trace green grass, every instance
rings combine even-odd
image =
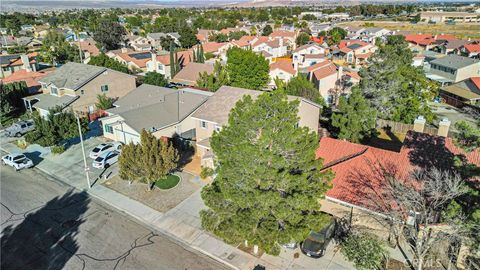
[[[178,176],[174,175],[168,175],[165,179],[161,179],[156,181],[155,184],[158,188],[165,190],[170,189],[174,187],[179,183],[180,179]]]

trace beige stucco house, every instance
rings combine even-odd
[[[476,77],[480,76],[480,62],[479,60],[457,55],[447,55],[447,56],[436,59],[430,62],[430,67],[426,71],[426,76],[431,79],[442,83],[442,85],[456,83],[467,79],[472,77]]]
[[[195,139],[195,122],[190,116],[214,93],[190,88],[176,89],[155,86],[146,84],[143,84],[115,102],[114,108],[107,110],[108,116],[101,119],[104,137],[116,141],[127,143],[139,143],[141,131],[144,129],[150,132],[158,138],[164,137],[171,138],[176,136],[182,139],[189,140]]]
[[[83,114],[92,113],[97,110],[96,105],[98,94],[104,94],[108,97],[116,99],[124,96],[136,87],[136,80],[135,76],[112,70],[107,68],[77,63],[69,62],[46,76],[39,80],[43,94],[30,96],[23,99],[28,110],[36,109],[43,116],[48,115],[50,109],[57,107],[70,108]]]
[[[230,111],[243,96],[249,95],[253,98],[257,98],[263,92],[241,88],[227,86],[223,86],[218,90],[203,104],[191,116],[195,123],[196,135],[196,144],[197,150],[196,155],[201,158],[201,165],[205,167],[213,167],[213,154],[211,150],[209,139],[215,131],[219,131],[222,127],[227,124]],[[300,100],[299,110],[298,114],[299,118],[299,126],[307,127],[314,132],[318,132],[319,124],[320,105],[300,97],[288,96],[290,100],[296,99]]]

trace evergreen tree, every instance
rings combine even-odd
[[[374,235],[365,233],[356,233],[348,236],[341,244],[341,253],[350,261],[354,264],[356,269],[361,270],[384,269],[385,267],[386,258],[388,257],[388,253],[385,249],[381,240],[377,239],[379,238]]]
[[[110,21],[103,20],[105,21],[100,22],[97,27],[93,37],[96,42],[101,46],[102,50],[111,50],[119,48],[120,44],[122,41],[123,37],[126,33],[125,27],[116,22]]]
[[[278,91],[261,94],[256,101],[246,95],[230,112],[228,123],[220,132],[214,134],[211,139],[211,146],[216,158],[215,166],[217,175],[213,182],[202,190],[202,198],[209,209],[201,211],[202,226],[229,243],[239,243],[245,240],[249,243],[258,245],[269,254],[278,255],[280,251],[280,245],[305,239],[311,230],[318,230],[331,219],[320,211],[319,201],[330,187],[330,182],[333,177],[332,171],[320,172],[323,160],[315,158],[315,152],[318,146],[318,136],[304,127],[298,127],[298,110],[299,100],[288,102],[284,93]]]
[[[147,72],[145,75],[143,83],[152,85],[164,87],[168,84],[168,80],[166,79],[164,75],[156,72]]]
[[[276,82],[278,90],[283,90],[286,94],[296,96],[303,97],[321,105],[326,106],[324,98],[320,94],[318,90],[311,81],[309,81],[306,75],[299,74],[298,76],[291,78],[286,84],[282,81]]]
[[[114,99],[115,98],[107,97],[106,94],[98,94],[97,97],[96,108],[101,110],[105,110],[109,109],[113,107]]]
[[[140,181],[148,184],[149,188],[153,187],[153,182],[165,179],[167,175],[171,173],[177,166],[179,158],[178,153],[171,143],[164,142],[145,130],[142,130],[140,138],[140,144],[130,143],[123,148],[119,160],[119,174],[122,179],[133,181]]]
[[[174,62],[175,68],[175,74],[173,75],[172,76],[173,79],[173,76],[177,74],[181,69],[181,67],[178,57],[178,52],[176,52],[175,55],[175,64]]]
[[[228,75],[225,67],[221,65],[221,64],[218,60],[214,65],[214,71],[211,75],[206,72],[200,74],[199,78],[196,83],[197,83],[197,87],[201,88],[206,89],[213,92],[217,91],[220,87],[224,85],[228,85]]]
[[[370,59],[370,65],[366,68],[360,70],[361,81],[359,85],[362,93],[372,107],[378,111],[381,118],[406,123],[413,123],[417,116],[422,115],[430,122],[433,120],[434,116],[427,103],[431,100],[438,90],[438,86],[427,78],[422,69],[411,65],[413,56],[403,36],[389,36],[385,45],[375,52]]]
[[[202,45],[199,45],[200,49],[199,48],[199,53],[198,57],[199,61],[197,62],[201,63],[204,63],[205,61],[205,59],[203,47]]]
[[[97,66],[101,66],[125,73],[133,73],[129,70],[128,66],[120,62],[113,58],[108,57],[108,56],[103,53],[102,53],[97,56],[91,56],[89,61],[88,64],[91,65]]]
[[[270,79],[269,72],[269,62],[261,55],[259,55],[252,51],[234,47],[227,51],[227,70],[231,87],[232,86],[260,90],[266,86]]]
[[[174,46],[172,42],[170,45],[170,74],[171,72],[170,78],[173,78],[176,73],[175,67],[176,69],[174,54]]]
[[[266,25],[263,29],[262,32],[262,36],[269,36],[273,31],[272,27],[270,25]]]
[[[348,98],[344,96],[340,97],[340,100],[338,108],[339,112],[332,115],[332,125],[338,129],[338,138],[347,140],[356,143],[361,142],[375,135],[375,128],[376,114],[375,110],[370,107],[365,99],[357,88],[354,88],[351,94]]]

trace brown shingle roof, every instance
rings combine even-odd
[[[196,82],[202,73],[206,72],[209,74],[213,73],[214,69],[213,65],[208,63],[198,63],[192,62],[188,64],[185,67],[179,71],[171,81],[175,83],[186,85],[190,85],[192,86],[196,85]]]

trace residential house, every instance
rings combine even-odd
[[[24,69],[21,69],[8,76],[3,79],[0,79],[0,83],[3,84],[8,84],[10,83],[23,81],[27,84],[29,94],[33,94],[38,93],[41,89],[41,85],[39,81],[41,79],[50,73],[53,70],[32,71]]]
[[[204,73],[211,74],[214,72],[214,65],[210,63],[202,63],[190,62],[174,76],[175,77],[169,81],[172,83],[182,86],[189,86],[193,87],[197,85],[197,81],[200,77],[200,75]]]
[[[386,36],[390,35],[393,31],[384,28],[376,27],[370,27],[363,29],[360,34],[360,39],[366,42],[370,43],[374,45],[377,38],[382,38],[380,39],[386,40]]]
[[[463,46],[470,43],[468,40],[458,40],[454,39],[456,40],[449,40],[440,44],[433,48],[432,49],[433,51],[444,54],[459,54],[459,52]]]
[[[458,107],[462,107],[466,105],[470,105],[476,107],[480,110],[480,76],[475,77],[470,78],[451,85],[440,87],[440,96],[444,99],[447,104]]]
[[[405,35],[405,40],[409,43],[409,47],[412,51],[416,51],[417,52],[425,50],[429,50],[438,45],[433,43],[437,40],[435,40],[434,36],[429,34],[409,34]]]
[[[476,59],[480,59],[480,42],[474,42],[476,43],[467,44],[463,45],[459,50],[461,55],[472,58]]]
[[[83,59],[84,63],[88,63],[90,61],[90,57],[100,55],[100,50],[97,48],[96,43],[93,39],[88,39],[84,41],[80,41],[72,42],[70,43],[80,47],[80,49],[83,53]]]
[[[357,144],[342,140],[327,137],[321,138],[316,154],[317,159],[323,159],[322,171],[332,170],[335,174],[332,184],[332,188],[325,194],[325,199],[321,203],[330,205],[329,211],[339,210],[343,208],[343,212],[357,214],[353,219],[357,218],[366,211],[381,214],[387,213],[384,207],[388,203],[389,199],[383,190],[389,187],[387,176],[394,176],[397,181],[409,181],[413,171],[420,169],[430,169],[434,167],[443,170],[452,170],[455,156],[462,155],[467,163],[480,166],[480,148],[469,153],[454,145],[452,138],[447,138],[442,135],[438,136],[413,131],[409,131],[399,151],[386,150],[370,146]],[[448,125],[446,129],[448,134]]]
[[[440,82],[442,85],[454,83],[473,77],[480,76],[480,60],[470,58],[457,55],[446,55],[446,56],[434,60],[430,62],[430,68],[426,72],[426,76],[430,79]]]
[[[196,154],[201,160],[201,166],[209,167],[213,167],[213,153],[210,146],[210,138],[214,131],[219,131],[223,126],[227,124],[230,111],[241,98],[246,95],[250,95],[254,99],[258,97],[263,92],[246,89],[227,86],[223,86],[218,90],[203,104],[199,107],[197,111],[192,114],[192,118],[195,122],[196,136]],[[307,127],[312,131],[318,133],[320,106],[306,99],[299,97],[289,96],[288,99],[292,100],[296,99],[300,101],[298,114],[299,118],[299,126],[303,127]]]
[[[97,95],[104,94],[109,97],[116,99],[124,96],[136,87],[136,80],[135,76],[130,75],[103,67],[89,65],[71,62],[68,62],[38,81],[41,83],[43,94],[30,96],[23,99],[28,110],[36,109],[43,117],[48,115],[50,109],[60,107],[64,109],[68,107],[73,110],[83,114],[94,113],[96,110]]]
[[[148,40],[152,47],[158,50],[169,50],[169,46],[168,48],[162,48],[161,44],[161,40],[167,38],[171,38],[175,44],[179,47],[181,46],[180,42],[179,41],[180,35],[176,32],[162,33],[164,32],[159,32],[155,33],[148,33],[146,37],[147,41]]]
[[[29,24],[24,24],[26,25],[22,25],[20,26],[21,30],[31,32],[35,31],[34,30],[34,26]]]
[[[326,50],[318,44],[314,43],[310,43],[299,47],[294,50],[292,55],[293,63],[295,69],[307,67],[317,63],[316,59],[321,59],[325,57]]]
[[[342,69],[337,67],[335,64],[328,60],[315,64],[307,68],[308,77],[319,91],[321,96],[326,100],[327,104],[334,104],[334,97],[330,91],[337,86],[337,82],[341,77],[342,73]]]
[[[354,65],[361,65],[367,62],[368,58],[376,51],[377,47],[370,43],[364,41],[358,40],[342,40],[338,46],[338,50],[335,50],[332,52],[333,56],[333,60],[342,62]]]
[[[215,58],[225,61],[227,60],[226,54],[229,48],[230,48],[234,46],[232,43],[228,42],[204,42],[206,43],[201,44],[203,51],[204,54],[209,53],[213,54]]]
[[[326,32],[327,32],[332,28],[330,24],[325,24],[317,23],[313,22],[315,23],[311,23],[309,27],[312,36],[317,37],[321,31]]]
[[[275,62],[269,65],[269,74],[271,79],[268,85],[272,89],[276,87],[276,85],[275,81],[278,79],[282,80],[282,81],[286,82],[290,81],[290,79],[297,75],[297,70],[295,70],[292,63],[290,59],[280,59]]]
[[[170,53],[160,54],[161,55],[149,53],[150,59],[146,63],[146,72],[156,72],[161,74],[165,76],[165,78],[170,79],[172,78],[171,73]],[[193,50],[188,50],[186,51],[180,51],[176,53],[176,57],[173,57],[178,59],[178,63],[181,70],[193,60]]]
[[[42,38],[46,36],[47,35],[49,30],[50,30],[50,26],[46,24],[43,24],[39,25],[35,25],[34,28],[34,37],[38,38]]]
[[[249,49],[254,42],[258,39],[256,36],[242,36],[239,40],[235,40],[231,41],[231,44],[237,47],[244,49]]]
[[[0,55],[0,61],[1,69],[0,78],[4,78],[20,70],[25,70],[34,72],[38,70],[37,54],[35,51],[34,53],[24,54],[16,54]]]
[[[197,34],[196,35],[197,38],[202,44],[209,41],[209,37],[217,32],[216,30],[203,29],[199,29]]]
[[[273,58],[280,57],[287,55],[288,51],[288,47],[287,46],[284,42],[284,38],[278,38],[272,39],[268,37],[260,37],[251,45],[252,51],[260,53],[263,51],[267,52],[272,55]]]
[[[148,71],[147,64],[147,62],[151,60],[151,52],[143,51],[145,52],[132,51],[130,52],[122,52],[115,55],[114,54],[114,59],[128,66],[128,68],[132,71],[144,71],[142,72]]]
[[[187,88],[179,89],[174,89],[144,84],[142,85],[131,91],[126,95],[115,102],[114,108],[107,110],[108,116],[101,119],[103,130],[103,136],[109,139],[125,143],[139,143],[142,130],[146,130],[152,133],[155,137],[160,138],[165,137],[170,138],[175,137],[186,140],[195,140],[196,134],[195,130],[196,126],[195,121],[190,116],[203,104],[204,104],[213,93],[205,91]]]
[[[282,44],[284,44],[288,46],[287,50],[295,50],[296,48],[296,39],[298,35],[299,31],[292,31],[280,30],[276,30],[278,31],[273,31],[269,36],[270,39],[278,40],[282,40]]]
[[[124,42],[126,47],[130,47],[136,51],[150,51],[152,48],[151,40],[145,37],[133,35],[128,35],[124,37]]]
[[[34,51],[40,49],[42,45],[42,42],[38,39],[31,37],[22,37],[8,36],[4,36],[0,38],[0,46],[2,50],[6,50],[6,49],[14,47],[21,46],[27,47],[29,51]]]

